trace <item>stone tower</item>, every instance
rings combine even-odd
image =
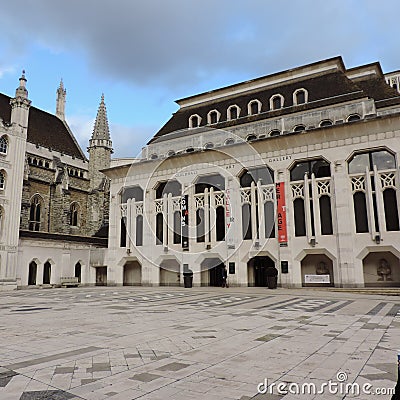
[[[59,88],[57,89],[56,114],[62,121],[65,121],[65,112],[66,94],[66,90],[64,87],[62,79],[60,82]]]
[[[98,110],[95,122],[92,136],[89,142],[88,153],[89,151],[89,172],[90,186],[92,190],[100,188],[104,182],[106,176],[99,170],[110,167],[111,155],[113,151],[110,136],[107,114],[104,98],[104,94],[103,93]]]
[[[16,288],[17,247],[18,249],[22,191],[24,175],[26,143],[27,138],[29,110],[31,102],[28,98],[28,92],[26,88],[26,81],[23,70],[23,74],[19,80],[19,86],[16,90],[15,97],[10,99],[11,112],[10,121],[3,121],[0,124],[0,136],[7,139],[7,147],[6,152],[2,154],[2,163],[1,167],[2,181],[2,189],[0,195],[0,267],[0,291],[3,287]]]

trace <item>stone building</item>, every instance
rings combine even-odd
[[[194,285],[220,285],[224,266],[228,268],[230,285],[265,286],[267,269],[274,266],[279,270],[278,283],[286,288],[311,285],[351,287],[400,285],[399,181],[400,129],[400,98],[397,72],[384,75],[379,62],[347,69],[340,57],[329,59],[178,100],[179,108],[143,149],[142,159],[129,165],[119,165],[104,171],[111,180],[109,241],[106,261],[108,283],[124,285],[181,285],[185,268],[194,271]]]
[[[83,283],[94,283],[102,280],[101,272],[104,267],[104,255],[107,244],[107,236],[109,213],[109,181],[99,170],[110,166],[112,149],[105,104],[102,96],[89,148],[89,160],[84,154],[65,120],[66,91],[61,83],[57,91],[56,116],[32,106],[28,96],[25,78],[23,74],[13,99],[0,93],[0,204],[1,210],[0,263],[0,288],[12,288],[29,285],[58,285],[61,277],[76,276]]]

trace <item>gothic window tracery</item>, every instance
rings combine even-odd
[[[8,148],[8,140],[6,136],[2,136],[0,139],[0,154],[7,154]]]

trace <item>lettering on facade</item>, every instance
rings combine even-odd
[[[186,171],[184,172],[180,172],[175,175],[177,177],[182,177],[189,176],[198,175],[198,172],[196,171]]]
[[[225,213],[227,229],[229,229],[231,225],[234,221],[234,217],[232,217],[231,212],[230,192],[230,189],[227,189],[225,192]]]
[[[184,249],[188,249],[189,247],[189,222],[188,201],[188,195],[183,195],[181,201],[181,217],[182,239],[182,248]]]
[[[285,195],[284,186],[284,182],[276,182],[276,189],[277,211],[277,215],[278,237],[278,243],[287,243],[287,233],[286,214]]]
[[[292,159],[292,156],[290,155],[285,155],[287,156],[282,156],[270,158],[268,159],[268,163],[281,161],[290,160]]]
[[[8,251],[13,252],[17,251],[17,246],[10,246],[4,245],[0,245],[0,251]]]

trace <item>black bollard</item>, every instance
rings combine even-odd
[[[397,383],[395,387],[395,392],[392,397],[391,400],[400,400],[400,352],[399,350],[397,358],[398,366],[398,372]]]

